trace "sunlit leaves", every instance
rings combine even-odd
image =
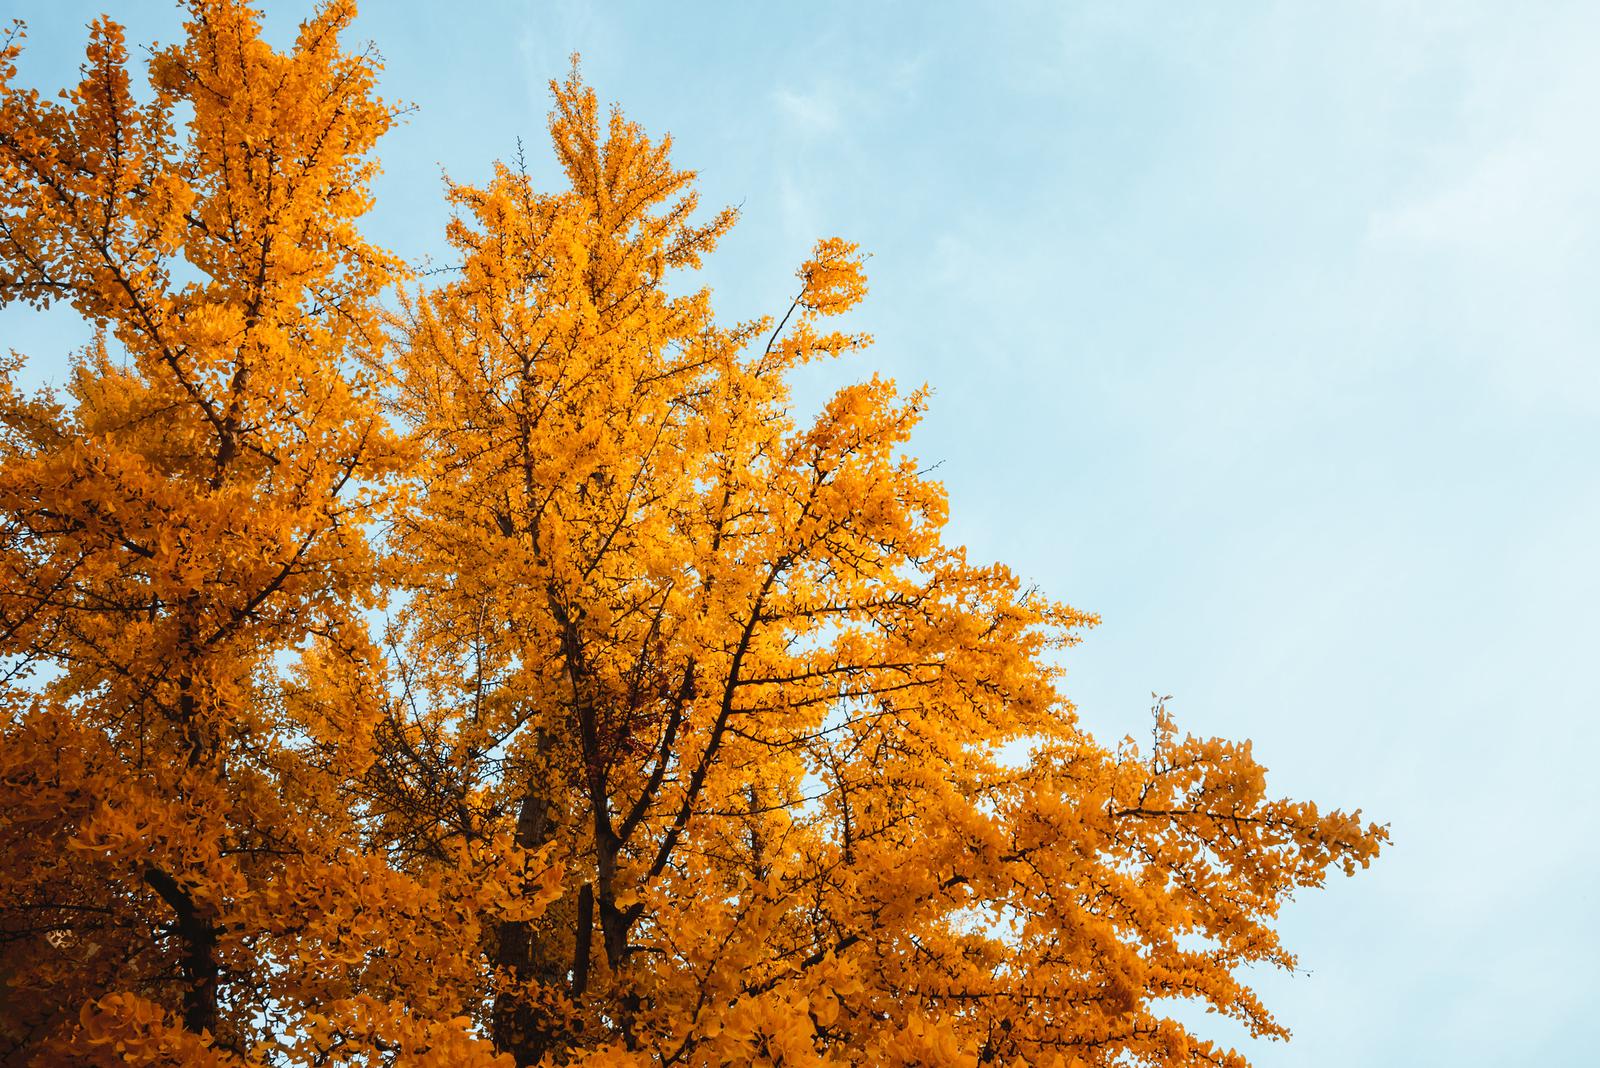
[[[1082,730],[1061,690],[1060,653],[1096,621],[944,540],[947,496],[909,450],[930,395],[840,363],[847,383],[805,418],[789,402],[792,370],[863,350],[871,339],[832,325],[866,296],[865,256],[849,241],[821,239],[772,318],[728,325],[694,275],[736,216],[700,211],[692,171],[572,75],[553,86],[552,141],[563,184],[552,192],[521,162],[449,190],[451,270],[418,281],[360,235],[375,142],[395,116],[375,94],[375,56],[344,50],[349,4],[322,6],[283,53],[262,41],[254,12],[230,0],[192,0],[184,42],[153,53],[140,91],[118,26],[96,22],[79,84],[54,102],[15,84],[20,37],[0,55],[0,301],[71,304],[98,331],[58,393],[23,394],[11,359],[0,382],[0,706],[0,982],[0,1058],[47,1064],[1242,1064],[1162,1015],[1166,999],[1188,997],[1266,1037],[1286,1034],[1241,978],[1248,964],[1294,965],[1272,924],[1290,894],[1370,863],[1387,833],[1351,814],[1276,798],[1247,744],[1183,737],[1159,703],[1151,745],[1102,745]]]

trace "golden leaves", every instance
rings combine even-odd
[[[46,1051],[38,1063],[46,1065],[122,1066],[133,1065],[142,1068],[242,1068],[247,1062],[215,1047],[212,1035],[197,1035],[184,1029],[166,1008],[134,994],[114,993],[84,1005],[78,1015],[79,1029],[72,1039]]]
[[[867,287],[863,268],[864,258],[856,244],[833,237],[819,240],[814,247],[812,255],[796,273],[803,285],[799,303],[810,313],[823,316],[842,314],[852,308],[866,295]]]
[[[784,316],[726,327],[691,274],[735,220],[731,210],[699,218],[693,173],[572,74],[554,86],[550,133],[568,188],[542,192],[520,165],[448,191],[459,271],[404,294],[398,316],[378,304],[401,268],[359,235],[375,143],[393,114],[374,94],[375,58],[340,49],[353,6],[325,4],[282,54],[260,39],[257,13],[230,0],[192,0],[185,41],[154,53],[151,104],[135,103],[120,28],[95,24],[84,81],[57,105],[13,86],[14,43],[0,57],[0,301],[70,301],[100,332],[60,396],[0,389],[0,652],[37,675],[0,684],[0,847],[23,861],[0,871],[5,980],[28,997],[0,1013],[0,1039],[60,1063],[534,1064],[979,1064],[1239,1063],[1160,1015],[1165,998],[1190,997],[1266,1036],[1284,1033],[1240,977],[1249,963],[1293,965],[1272,924],[1290,892],[1369,864],[1388,835],[1353,814],[1275,798],[1248,745],[1181,737],[1161,706],[1151,748],[1102,746],[1077,725],[1054,656],[1097,621],[945,542],[946,493],[906,451],[929,396],[875,376],[838,390],[807,425],[795,425],[787,376],[799,363],[866,347],[870,338],[821,328],[865,296],[864,255],[838,237],[818,241]]]
[[[93,25],[82,81],[55,103],[13,85],[16,48],[7,47],[0,107],[0,301],[69,301],[99,331],[61,396],[22,397],[6,382],[0,505],[0,651],[37,675],[5,722],[5,748],[18,762],[5,779],[0,838],[53,858],[0,874],[8,979],[30,994],[0,1014],[4,1035],[69,1036],[80,1003],[153,1037],[141,1057],[202,1059],[161,1039],[208,1031],[240,1049],[252,1014],[294,1006],[284,964],[273,956],[289,921],[273,907],[322,908],[346,918],[365,892],[400,901],[419,896],[410,877],[380,862],[361,884],[307,874],[347,871],[366,848],[339,787],[365,766],[383,685],[361,613],[372,597],[375,561],[365,534],[374,491],[397,456],[368,378],[351,370],[384,345],[378,296],[398,267],[354,230],[373,163],[364,155],[389,123],[389,108],[371,96],[373,59],[341,53],[336,37],[354,14],[349,4],[326,5],[285,54],[260,41],[255,13],[240,3],[194,2],[185,42],[155,54],[150,103],[135,100],[121,29],[106,19]],[[397,937],[387,921],[315,940],[346,964],[367,960],[371,943]],[[303,678],[319,699],[294,696],[287,664],[312,634],[320,641]],[[219,1007],[222,986],[231,990],[232,1019]],[[327,900],[286,890],[321,885]]]

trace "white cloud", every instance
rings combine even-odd
[[[1404,198],[1373,216],[1371,234],[1373,241],[1499,256],[1536,256],[1545,260],[1572,252],[1600,229],[1600,151],[1592,135],[1594,99],[1600,98],[1600,73],[1587,48],[1534,49],[1477,39],[1465,49],[1466,105],[1454,137],[1439,148],[1435,173]],[[1594,19],[1579,19],[1580,25],[1560,27],[1573,42],[1593,40]]]
[[[838,92],[831,84],[823,84],[809,91],[781,88],[775,91],[774,99],[780,113],[792,129],[807,136],[818,136],[833,132],[839,125],[841,112]]]
[[[1570,253],[1595,226],[1595,204],[1592,181],[1595,161],[1586,157],[1587,146],[1573,150],[1548,141],[1520,138],[1485,151],[1462,172],[1428,192],[1375,214],[1369,237],[1380,246],[1464,252],[1503,262],[1505,256],[1549,258]]]

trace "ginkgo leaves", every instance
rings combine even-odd
[[[462,861],[460,881],[421,883],[368,849],[345,785],[369,763],[376,700],[385,691],[364,612],[376,602],[376,563],[365,527],[401,454],[364,369],[386,341],[378,295],[401,274],[356,228],[374,165],[367,152],[390,123],[390,109],[372,95],[372,56],[344,52],[337,41],[354,9],[327,4],[305,26],[289,52],[261,41],[257,14],[243,3],[195,1],[182,44],[156,51],[149,62],[151,93],[136,94],[123,32],[108,19],[93,24],[81,81],[55,101],[15,84],[19,41],[7,45],[0,79],[0,301],[68,302],[98,331],[60,395],[22,396],[8,381],[0,403],[0,653],[8,665],[0,841],[12,863],[0,872],[0,945],[8,984],[27,997],[0,999],[0,1060],[234,1062],[277,1034],[298,1029],[308,1005],[422,973],[462,976],[437,946],[471,943],[481,922],[507,908],[523,916],[539,902],[537,878],[514,904],[481,895],[482,860]],[[322,660],[297,680],[318,686],[314,700],[296,693],[288,665],[314,638]],[[401,969],[401,944],[435,947]]]
[[[1368,865],[1387,833],[1351,814],[1275,798],[1248,745],[1181,737],[1161,708],[1152,748],[1104,747],[1082,730],[1063,694],[1057,654],[1097,621],[946,542],[947,495],[908,451],[930,395],[859,373],[801,424],[789,404],[789,374],[801,363],[864,349],[870,338],[830,327],[865,296],[864,254],[838,237],[819,240],[776,317],[726,325],[693,275],[734,222],[734,212],[700,213],[692,171],[572,74],[552,89],[551,141],[564,186],[546,192],[526,165],[498,165],[483,186],[450,185],[452,271],[417,282],[359,234],[375,142],[395,116],[375,94],[375,56],[344,50],[350,4],[321,6],[284,53],[262,41],[255,12],[234,0],[191,0],[184,42],[152,53],[149,94],[135,93],[120,28],[96,22],[81,82],[58,104],[14,84],[18,37],[0,54],[0,301],[69,301],[99,332],[59,394],[21,395],[6,363],[0,409],[0,691],[0,977],[19,997],[0,1005],[0,1057],[42,1064],[1009,1064],[1242,1064],[1161,1015],[1165,998],[1192,998],[1270,1037],[1284,1033],[1242,979],[1246,964],[1293,965],[1272,924],[1291,892]]]

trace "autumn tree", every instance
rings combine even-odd
[[[873,376],[838,390],[812,419],[796,419],[788,385],[797,366],[856,354],[870,339],[829,325],[865,295],[862,255],[847,241],[819,241],[780,317],[725,324],[693,277],[735,217],[699,211],[690,171],[576,78],[555,85],[550,129],[562,186],[544,192],[524,164],[500,165],[482,186],[449,185],[451,270],[419,280],[359,236],[372,144],[395,116],[373,93],[374,57],[340,50],[351,7],[326,5],[282,55],[261,42],[254,13],[229,0],[192,0],[185,44],[153,53],[148,102],[135,101],[118,28],[96,23],[81,84],[59,105],[15,86],[10,43],[0,96],[0,298],[71,304],[100,331],[61,394],[4,394],[0,517],[0,635],[9,666],[0,768],[2,1056],[49,1063],[381,1064],[1245,1064],[1164,1015],[1166,999],[1194,999],[1265,1037],[1286,1034],[1240,977],[1248,964],[1294,965],[1272,925],[1289,894],[1369,863],[1387,834],[1351,815],[1272,797],[1248,745],[1183,737],[1160,705],[1150,746],[1098,744],[1061,693],[1060,653],[1095,621],[943,540],[946,496],[907,450],[928,395]]]
[[[6,656],[4,741],[0,746],[0,966],[0,1060],[26,1063],[324,1061],[333,1050],[440,1048],[473,1039],[451,1021],[476,969],[480,905],[473,866],[516,864],[515,850],[457,855],[456,880],[417,885],[370,848],[343,788],[364,773],[384,685],[364,614],[379,596],[365,524],[404,448],[381,415],[368,364],[386,345],[375,297],[397,277],[399,264],[360,236],[354,222],[368,208],[369,150],[394,116],[373,94],[374,57],[341,52],[337,36],[354,14],[349,4],[327,4],[282,55],[260,40],[255,14],[240,4],[195,0],[183,44],[152,53],[145,100],[135,96],[120,28],[106,19],[93,24],[81,81],[58,102],[16,85],[20,27],[0,51],[0,300],[70,304],[97,332],[58,393],[23,396],[7,376],[0,394],[0,652]],[[378,976],[403,971],[432,981],[392,983]]]

